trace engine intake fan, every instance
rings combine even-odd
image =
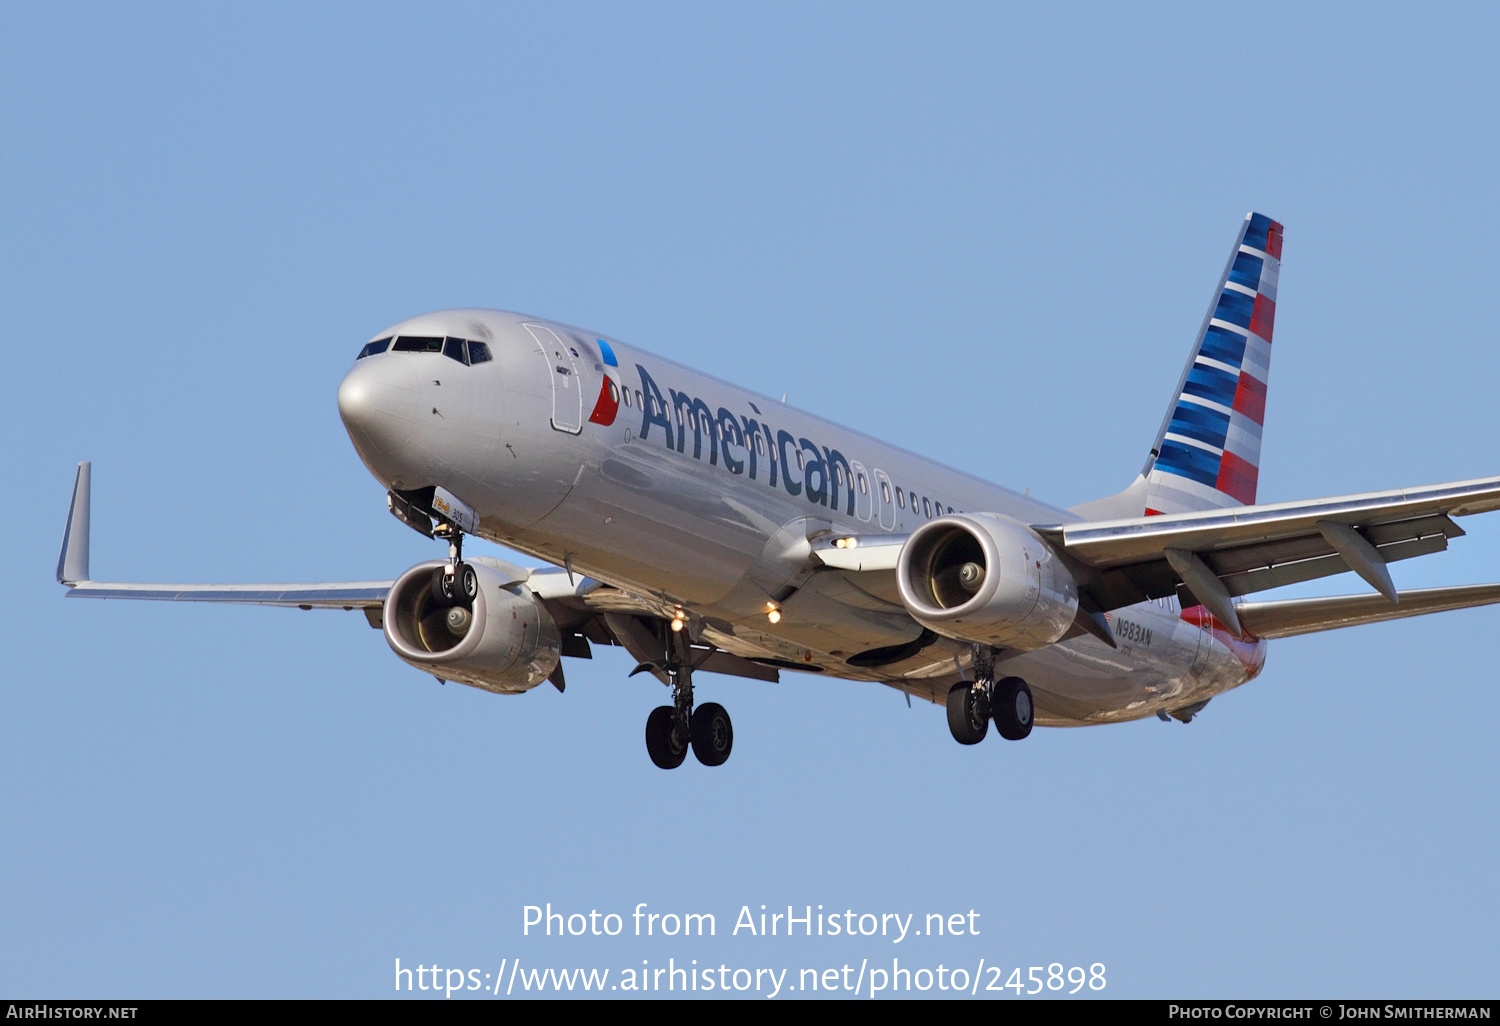
[[[917,528],[903,546],[897,565],[897,584],[904,605],[918,623],[948,638],[1022,650],[1035,650],[1059,640],[1071,627],[1078,610],[1078,590],[1071,573],[1046,543],[1023,524],[995,514],[957,514],[937,518]]]
[[[558,627],[543,605],[524,585],[477,561],[464,564],[465,570],[472,571],[477,585],[471,599],[459,588],[454,599],[444,597],[440,584],[443,561],[430,561],[410,568],[397,579],[386,598],[383,629],[388,643],[400,659],[425,672],[497,693],[522,693],[542,683],[559,664],[561,639]]]

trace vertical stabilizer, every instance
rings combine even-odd
[[[1184,512],[1255,503],[1283,232],[1282,225],[1259,213],[1250,213],[1245,220],[1143,472],[1147,482],[1145,514]]]
[[[1247,214],[1140,477],[1122,493],[1073,507],[1074,512],[1093,520],[1194,511],[1255,504],[1282,243],[1283,226],[1260,213]]]

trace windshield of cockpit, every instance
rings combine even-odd
[[[405,352],[441,354],[466,365],[478,364],[493,359],[487,343],[448,336],[417,336],[403,335],[383,338],[367,343],[358,354],[357,360],[387,352]]]

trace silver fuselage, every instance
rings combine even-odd
[[[908,644],[923,634],[897,595],[893,573],[808,570],[807,540],[822,533],[903,534],[944,511],[992,511],[1031,525],[1076,521],[1076,515],[984,481],[611,338],[538,318],[490,310],[450,310],[413,318],[375,336],[453,336],[485,341],[494,359],[469,366],[434,352],[385,352],[359,359],[339,388],[340,410],[359,455],[381,484],[400,491],[440,485],[480,513],[479,536],[605,582],[650,604],[663,616],[686,615],[701,638],[731,653],[840,677],[885,683],[938,702],[971,665],[970,645],[942,638],[903,658],[873,666],[848,663],[861,653]],[[1035,693],[1038,723],[1059,726],[1122,721],[1190,705],[1252,679],[1263,665],[1265,643],[1235,639],[1164,598],[1117,610],[1110,615],[1118,649],[1084,634],[1030,653],[1002,653],[998,671],[1026,678]]]

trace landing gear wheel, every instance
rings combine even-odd
[[[704,703],[693,712],[691,720],[691,746],[698,761],[706,766],[721,766],[730,757],[733,741],[733,732],[731,720],[726,710],[716,703]]]
[[[962,744],[973,745],[983,740],[988,730],[988,711],[984,708],[985,702],[983,692],[976,689],[972,682],[962,680],[951,688],[947,697],[947,713],[950,730],[955,740]]]
[[[1024,680],[1018,677],[1006,677],[995,683],[991,701],[991,709],[997,730],[1006,740],[1020,740],[1026,738],[1032,730],[1034,715],[1034,705],[1030,688]]]
[[[689,744],[674,728],[675,710],[670,705],[655,708],[648,718],[645,732],[648,754],[655,765],[663,769],[672,769],[681,765],[685,759]]]
[[[434,568],[432,579],[432,590],[434,595],[451,604],[471,605],[478,592],[477,576],[471,565],[460,563],[453,578],[448,577],[446,564]]]

